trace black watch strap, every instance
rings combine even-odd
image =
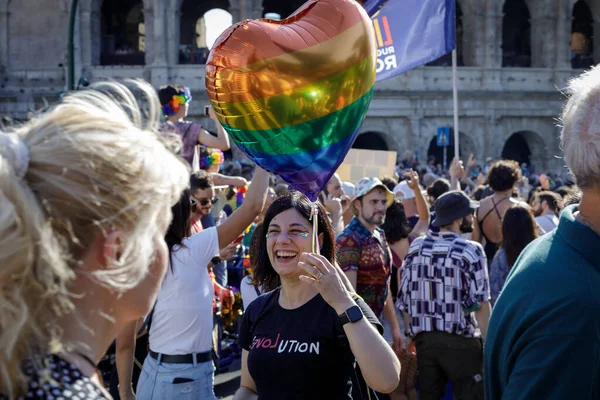
[[[348,323],[353,323],[359,321],[363,318],[363,314],[361,308],[356,305],[355,305],[346,310],[345,312],[338,316],[342,325],[344,325]]]

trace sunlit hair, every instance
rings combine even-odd
[[[25,359],[41,366],[43,355],[58,351],[61,345],[61,332],[53,323],[59,316],[74,310],[67,287],[77,274],[82,273],[81,260],[99,235],[115,230],[122,233],[119,259],[108,260],[110,268],[89,272],[93,280],[120,293],[134,287],[146,276],[154,253],[153,238],[158,232],[157,220],[164,220],[189,182],[188,168],[168,147],[181,146],[178,138],[157,135],[160,118],[160,105],[152,86],[139,82],[130,82],[136,93],[144,95],[147,114],[145,119],[132,91],[118,83],[101,83],[91,89],[68,94],[57,106],[12,130],[25,142],[30,154],[30,164],[23,179],[17,178],[7,158],[0,157],[0,387],[11,399],[23,393],[27,384],[20,370]]]
[[[566,165],[577,180],[578,186],[584,189],[594,186],[600,186],[600,67],[596,66],[578,77],[571,80],[565,92],[570,96],[564,108],[560,121],[562,126],[561,139],[561,145]]]

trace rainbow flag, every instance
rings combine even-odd
[[[308,2],[288,19],[282,21],[250,20],[232,26],[221,35],[210,54],[206,66],[206,86],[208,95],[219,119],[231,138],[248,157],[267,170],[278,174],[293,187],[315,200],[318,194],[340,165],[353,142],[366,114],[373,93],[376,63],[376,42],[372,23],[365,11],[353,0],[321,0]]]

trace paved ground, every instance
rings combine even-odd
[[[241,360],[237,359],[230,365],[227,371],[215,375],[215,393],[218,399],[232,400],[235,392],[239,387],[240,383],[240,361]]]

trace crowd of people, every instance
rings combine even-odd
[[[365,177],[354,185],[333,174],[315,203],[260,167],[253,167],[252,176],[226,175],[220,170],[231,141],[212,110],[208,113],[218,129],[214,134],[186,118],[192,95],[187,87],[171,85],[156,90],[146,83],[135,83],[135,92],[145,94],[143,111],[128,86],[106,82],[65,96],[59,104],[8,132],[0,132],[0,399],[215,399],[214,380],[223,334],[222,314],[234,315],[229,327],[241,350],[241,384],[233,399],[445,399],[525,399],[600,398],[600,334],[596,290],[600,285],[600,168],[600,135],[593,127],[600,119],[600,69],[595,68],[569,84],[569,99],[561,119],[563,157],[573,177],[564,181],[550,174],[535,175],[530,168],[509,160],[487,160],[482,167],[472,154],[464,164],[455,158],[447,172],[430,163],[421,168],[411,153],[405,155],[394,176]],[[98,366],[108,353],[115,354],[107,372]]]

